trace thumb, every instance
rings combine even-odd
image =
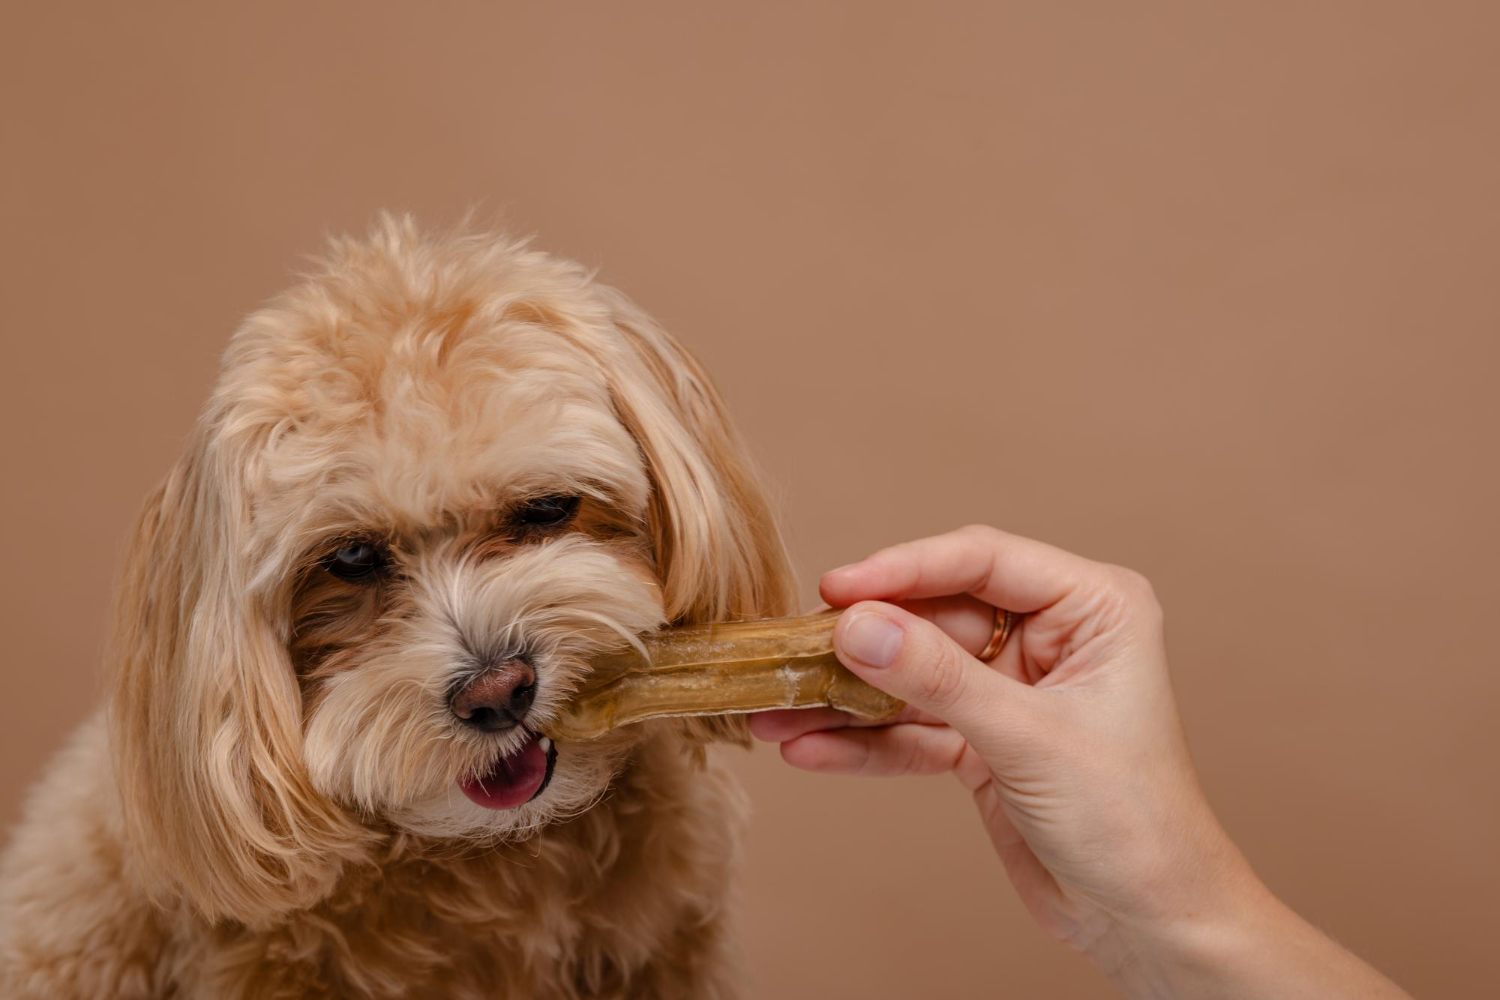
[[[868,600],[854,605],[842,612],[833,636],[835,651],[840,661],[863,680],[948,723],[972,742],[994,743],[994,737],[1012,729],[1034,693],[1027,686],[990,669],[932,623],[896,606]]]

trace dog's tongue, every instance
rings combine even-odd
[[[546,779],[548,768],[547,752],[540,743],[538,736],[532,735],[526,744],[500,761],[491,773],[461,783],[461,789],[469,799],[481,806],[492,809],[507,809],[519,806],[531,800],[540,790]]]

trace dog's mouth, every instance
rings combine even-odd
[[[513,809],[534,800],[544,791],[552,776],[558,752],[556,744],[548,738],[532,732],[524,745],[499,760],[491,772],[460,782],[460,786],[465,795],[476,804],[489,809]]]

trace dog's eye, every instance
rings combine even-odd
[[[560,526],[571,520],[577,512],[581,498],[576,495],[557,494],[537,498],[527,501],[516,508],[511,517],[512,522],[517,526],[535,528]]]
[[[334,576],[350,582],[362,582],[371,578],[382,568],[386,560],[385,553],[377,546],[367,541],[353,541],[345,544],[332,552],[323,559],[323,567]]]

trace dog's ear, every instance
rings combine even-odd
[[[208,919],[227,918],[253,923],[312,902],[329,889],[341,859],[350,856],[363,837],[357,824],[313,789],[303,764],[300,695],[277,610],[278,588],[251,585],[256,556],[248,536],[251,511],[243,485],[249,456],[215,435],[213,421],[205,420],[184,458],[148,501],[128,550],[109,647],[111,742],[133,865],[138,865],[146,885],[165,897],[183,899]]]
[[[644,456],[652,489],[648,514],[659,575],[669,619],[678,624],[758,618],[791,613],[796,603],[795,580],[773,508],[730,420],[720,394],[699,362],[623,295],[611,293],[614,323],[623,335],[631,355],[617,368],[613,388],[616,406]],[[691,737],[749,744],[748,728],[743,717],[730,716],[683,720]]]

